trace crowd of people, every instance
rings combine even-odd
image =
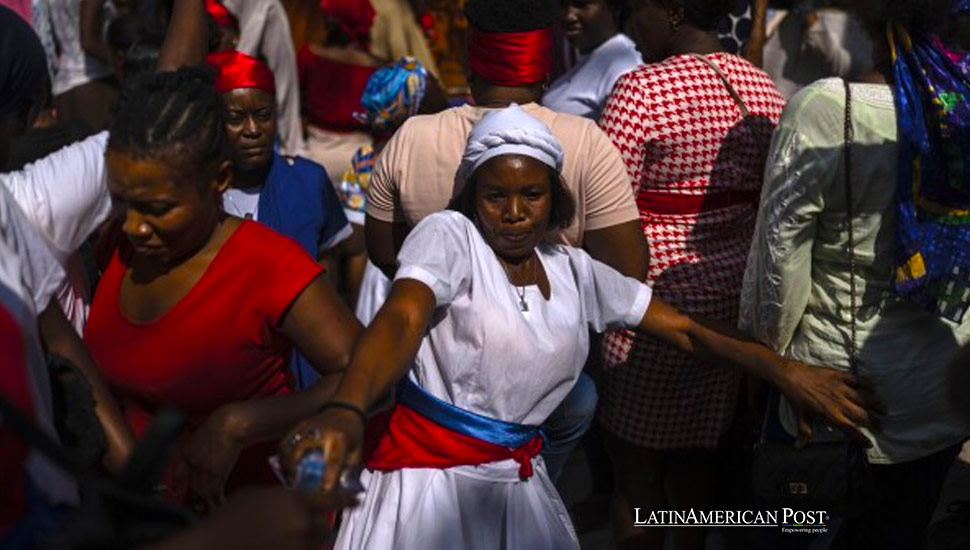
[[[817,449],[834,441],[861,452],[860,497],[791,490],[797,506],[827,509],[824,530],[799,536],[763,529],[717,534],[723,548],[924,549],[946,479],[970,433],[970,184],[970,2],[963,0],[796,2],[716,0],[463,0],[460,7],[418,0],[0,0],[0,469],[0,548],[69,547],[428,549],[578,549],[582,532],[608,527],[613,548],[701,550],[713,544],[712,528],[640,525],[653,511],[763,510],[778,502],[760,488],[755,448]],[[566,464],[583,460],[593,488],[588,498],[567,508],[559,491]],[[813,475],[841,475],[814,457]]]

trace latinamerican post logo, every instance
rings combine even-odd
[[[777,510],[658,510],[646,512],[639,508],[634,508],[634,527],[739,527],[762,528],[779,528],[786,533],[827,533],[828,512],[823,510],[796,510],[788,507]]]

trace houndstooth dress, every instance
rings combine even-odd
[[[744,269],[753,231],[766,158],[772,134],[785,103],[768,75],[740,57],[719,52],[703,59],[687,54],[644,66],[620,78],[599,122],[621,153],[636,191],[642,225],[651,249],[648,281],[657,296],[682,310],[735,324]],[[725,366],[703,364],[656,340],[626,331],[608,333],[603,342],[605,372],[598,419],[609,432],[629,442],[650,449],[714,448],[732,420],[739,378],[734,370]],[[736,101],[711,62],[733,87],[741,101]]]

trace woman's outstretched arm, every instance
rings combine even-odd
[[[683,314],[661,300],[653,299],[637,329],[641,333],[660,339],[700,359],[714,363],[726,362],[773,384],[788,397],[796,407],[812,411],[842,430],[858,442],[868,445],[868,440],[859,428],[870,426],[870,412],[878,411],[881,407],[871,396],[871,386],[862,379],[834,369],[809,366],[798,361],[785,359],[729,324]],[[806,419],[799,424],[799,436],[803,439],[809,435],[811,428]]]

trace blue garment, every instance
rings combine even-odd
[[[413,410],[422,416],[447,429],[482,441],[509,448],[517,448],[527,444],[537,435],[542,433],[538,427],[508,422],[483,416],[447,403],[428,393],[406,376],[399,384],[397,390],[397,399],[399,403]]]
[[[274,153],[270,172],[260,192],[258,206],[258,221],[281,234],[294,240],[314,258],[318,257],[319,250],[341,233],[349,224],[335,190],[322,166],[301,157],[290,158]],[[294,351],[291,368],[297,390],[301,390],[311,386],[321,377],[303,356]]]
[[[541,426],[546,438],[545,444],[541,452],[550,478],[553,482],[557,482],[572,452],[589,429],[595,416],[596,406],[598,399],[596,387],[591,377],[583,371],[563,401]]]

